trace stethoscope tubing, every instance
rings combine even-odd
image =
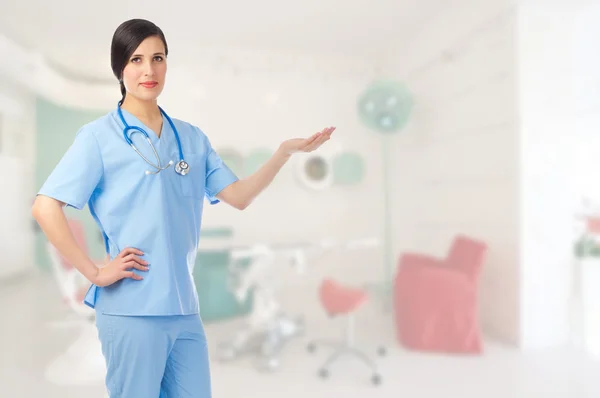
[[[166,169],[173,164],[172,160],[164,167],[162,167],[160,157],[147,132],[141,127],[128,125],[124,117],[119,103],[117,107],[117,111],[120,119],[124,126],[123,131],[123,135],[125,140],[144,161],[157,170],[153,172],[148,170],[146,174],[156,174],[161,171]],[[157,164],[153,163],[142,154],[137,148],[129,136],[134,133],[138,133],[142,134],[152,149],[157,160]],[[172,129],[177,143],[180,160],[180,163],[185,161],[178,132],[173,122],[166,112],[159,106],[159,109],[162,115],[166,118]],[[133,133],[128,132],[133,129]],[[185,167],[189,169],[189,166]]]

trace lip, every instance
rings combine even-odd
[[[144,83],[140,83],[140,85],[146,88],[153,88],[157,86],[159,84],[156,82],[142,82]]]

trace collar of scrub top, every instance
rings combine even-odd
[[[123,115],[121,108],[121,102],[119,102],[117,106],[117,112],[124,126],[123,135],[128,144],[141,156],[142,156],[147,163],[154,167],[159,171],[169,167],[172,163],[172,161],[164,168],[162,168],[158,154],[147,132],[142,127],[128,125]],[[158,165],[155,165],[148,161],[137,149],[133,143],[128,133],[131,130],[141,133],[145,137],[152,148],[158,161]],[[159,106],[159,109],[164,118],[166,118],[174,134],[177,144],[180,159],[176,166],[176,171],[178,174],[185,175],[189,169],[189,165],[185,161],[183,154],[181,143],[179,137],[178,132],[173,122],[166,112]]]

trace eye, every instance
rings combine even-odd
[[[155,55],[154,60],[158,62],[162,62],[163,61],[163,57],[161,56],[156,56]]]
[[[139,57],[135,57],[131,59],[131,62],[136,63],[140,61],[140,58]]]

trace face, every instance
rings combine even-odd
[[[164,87],[167,68],[166,58],[164,45],[160,38],[152,36],[145,39],[133,53],[123,71],[123,81],[128,95],[134,96],[138,99],[146,101],[153,101],[159,96]]]

